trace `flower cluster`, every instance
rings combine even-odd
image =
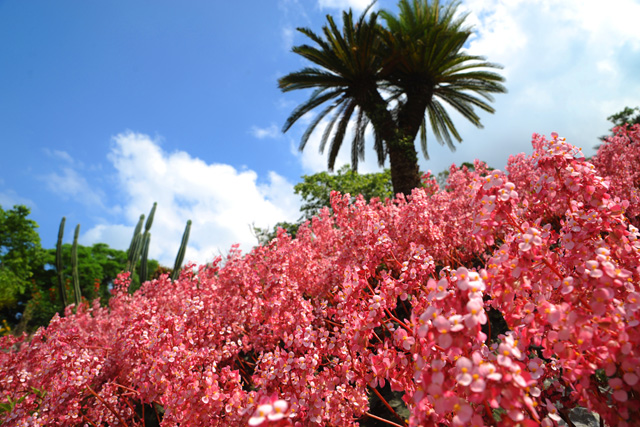
[[[1,337],[0,348],[0,423],[9,426],[147,425],[154,421],[164,426],[278,425],[283,426],[357,426],[361,420],[383,418],[387,424],[418,426],[553,426],[566,417],[568,409],[580,405],[599,413],[610,426],[631,426],[640,416],[640,236],[638,229],[637,170],[620,164],[640,157],[640,126],[619,132],[604,144],[592,164],[560,136],[533,136],[534,154],[513,156],[504,172],[476,162],[473,169],[452,167],[444,190],[427,175],[428,189],[416,189],[410,197],[369,203],[336,193],[332,195],[332,215],[327,208],[299,230],[294,240],[282,230],[272,242],[243,255],[235,246],[224,261],[220,257],[207,266],[189,266],[175,282],[165,276],[145,284],[133,295],[127,294],[128,276],[121,276],[108,306],[73,306],[31,337]]]

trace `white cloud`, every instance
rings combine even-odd
[[[73,158],[65,151],[59,150],[51,150],[48,148],[44,148],[44,152],[50,157],[61,160],[70,164],[73,164],[74,162]]]
[[[79,241],[80,244],[90,246],[96,243],[106,243],[109,247],[124,250],[128,249],[131,241],[134,228],[133,226],[127,226],[119,224],[112,225],[104,224],[99,224],[86,232],[82,232]],[[146,216],[150,208],[145,213]]]
[[[534,132],[548,135],[555,130],[571,143],[583,147],[586,155],[591,155],[600,135],[604,135],[611,126],[605,118],[625,107],[637,105],[637,95],[640,91],[640,75],[636,72],[640,65],[640,33],[633,17],[640,16],[640,3],[632,0],[613,0],[604,7],[600,1],[564,0],[465,0],[463,6],[470,14],[467,22],[473,25],[476,33],[469,45],[469,53],[485,56],[487,60],[505,66],[501,72],[506,78],[507,95],[496,95],[495,114],[479,113],[486,129],[478,130],[457,114],[453,114],[453,119],[464,140],[456,155],[430,143],[431,162],[422,162],[423,169],[429,168],[437,172],[453,162],[458,163],[478,158],[496,167],[503,168],[510,154],[531,151],[530,137]]]
[[[200,263],[207,262],[220,253],[226,253],[233,243],[240,243],[242,250],[248,250],[257,243],[248,226],[269,227],[282,220],[295,221],[299,216],[299,200],[293,193],[293,185],[278,174],[271,172],[266,182],[259,182],[257,174],[250,170],[239,171],[231,166],[223,164],[209,164],[182,151],[168,153],[161,148],[158,142],[145,135],[128,132],[115,136],[109,158],[117,172],[117,179],[125,198],[121,202],[127,225],[100,225],[88,231],[82,238],[96,242],[104,242],[125,250],[130,241],[133,228],[142,212],[147,215],[154,202],[158,202],[151,233],[150,257],[157,259],[165,265],[172,267],[187,219],[193,220],[185,261],[191,260]]]
[[[272,123],[271,125],[265,128],[261,128],[256,126],[251,127],[250,133],[255,137],[259,139],[263,139],[267,138],[272,139],[279,137],[281,135],[280,130],[276,124]]]
[[[350,8],[359,11],[363,10],[371,4],[371,0],[318,0],[318,5],[322,8],[332,8],[342,10],[346,10]]]
[[[103,194],[101,190],[96,189],[89,185],[87,180],[75,170],[70,167],[63,167],[61,173],[51,173],[40,178],[45,182],[48,189],[55,194],[65,199],[71,199],[81,203],[87,206],[98,207],[103,207]]]
[[[283,45],[286,51],[290,51],[293,45],[295,30],[290,27],[286,26],[282,28],[282,34],[281,32],[282,37]]]

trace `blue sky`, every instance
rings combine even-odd
[[[369,0],[251,0],[246,2],[142,0],[95,2],[64,0],[0,0],[0,204],[5,210],[16,204],[28,205],[39,224],[43,247],[54,247],[60,218],[67,216],[66,242],[70,240],[75,224],[81,223],[81,244],[105,243],[126,250],[137,218],[158,201],[149,255],[171,265],[186,221],[194,221],[186,259],[204,263],[238,242],[245,251],[255,244],[249,225],[270,226],[279,221],[298,219],[300,201],[292,192],[301,176],[326,169],[326,156],[317,153],[319,131],[303,154],[296,150],[305,123],[282,135],[280,130],[287,116],[308,94],[279,92],[277,78],[308,65],[289,50],[308,41],[294,29],[302,25],[319,33],[327,13],[337,17],[348,6],[360,12]],[[640,37],[634,17],[640,16],[640,3],[636,0],[587,1],[577,0],[465,0],[461,5],[476,32],[467,49],[503,66],[509,93],[497,96],[494,115],[481,114],[484,129],[475,128],[453,115],[464,140],[455,153],[432,142],[429,161],[421,160],[421,169],[435,172],[477,158],[503,169],[510,154],[531,151],[531,134],[557,132],[591,155],[599,137],[611,127],[605,118],[625,107],[640,105]],[[366,172],[379,171],[372,150],[359,170]],[[375,7],[396,11],[396,0],[379,0]],[[337,163],[348,162],[348,145]]]

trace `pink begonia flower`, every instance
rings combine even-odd
[[[466,307],[469,313],[465,317],[465,323],[468,328],[472,328],[479,324],[484,324],[488,321],[484,309],[484,304],[481,298],[474,298],[474,299],[470,299],[466,305]]]
[[[276,400],[272,403],[262,404],[258,406],[253,416],[249,420],[248,424],[252,426],[260,425],[267,421],[277,421],[281,420],[287,416],[286,411],[287,413],[288,403],[284,400]]]
[[[254,415],[250,418],[248,423],[252,426],[256,426],[262,424],[267,418],[267,416],[271,414],[274,408],[271,404],[263,404],[258,406]]]
[[[443,278],[438,281],[436,288],[436,292],[435,296],[436,300],[441,300],[445,298],[449,293],[447,288],[448,288],[449,283],[447,279]]]
[[[456,381],[460,384],[464,386],[470,385],[473,378],[471,372],[473,368],[473,364],[470,359],[464,357],[460,357],[456,362],[456,366],[458,370],[458,373],[456,377]]]
[[[287,402],[283,400],[277,400],[277,401],[273,403],[273,411],[266,417],[271,421],[276,421],[281,419],[285,417],[286,409],[287,411],[288,406]]]
[[[465,291],[468,289],[469,283],[469,271],[464,267],[459,267],[456,271],[456,276],[457,282],[456,280],[457,285],[460,290]]]
[[[471,420],[470,423],[470,427],[485,427],[484,421],[480,415],[474,415]]]
[[[544,303],[542,310],[544,314],[545,312],[547,322],[552,325],[556,325],[560,320],[562,316],[562,312],[554,305],[549,303]]]
[[[433,320],[432,324],[440,334],[438,338],[438,342],[441,347],[445,349],[449,348],[453,341],[453,339],[450,333],[451,327],[449,320],[442,316],[437,316],[435,320]]]
[[[613,378],[609,380],[609,385],[613,391],[613,398],[620,402],[626,402],[628,399],[628,395],[624,388],[624,384],[621,378]]]
[[[490,172],[490,174],[483,178],[485,183],[484,182],[483,189],[488,190],[492,188],[502,186],[503,182],[502,178],[503,174],[501,171],[496,169]]]
[[[484,209],[487,213],[491,213],[494,210],[495,206],[495,202],[496,196],[483,196],[481,203],[484,207]]]
[[[484,378],[480,375],[480,370],[476,367],[472,375],[473,380],[470,385],[469,387],[472,392],[479,393],[483,393],[486,388],[486,382]]]
[[[544,373],[544,365],[541,359],[540,359],[536,357],[536,358],[530,360],[528,364],[529,373],[530,373],[532,379],[536,380],[540,378]]]
[[[516,185],[510,182],[506,182],[508,183],[505,183],[504,187],[498,191],[500,201],[506,201],[510,199],[516,199],[518,198],[518,194],[515,190],[514,192],[515,186]]]
[[[452,316],[448,319],[450,323],[451,324],[450,329],[451,332],[455,332],[463,330],[465,326],[464,327],[463,321],[464,323],[464,319],[462,315],[457,314]]]
[[[565,277],[562,282],[562,284],[561,293],[566,295],[572,292],[574,288],[573,284],[574,280],[573,277],[568,276],[570,277]]]
[[[411,336],[409,336],[406,330],[402,328],[400,328],[395,331],[396,339],[401,342],[402,347],[406,350],[410,350],[415,342],[415,339]]]
[[[455,414],[452,420],[453,426],[467,426],[473,414],[473,409],[467,402],[461,401],[454,405],[454,412]]]
[[[498,372],[495,366],[492,363],[486,362],[479,366],[479,371],[481,375],[490,380],[495,381],[500,381],[502,378],[502,374]]]
[[[548,412],[548,417],[557,422],[561,420],[558,410],[554,404],[548,399],[546,399],[546,408]]]
[[[527,324],[532,322],[534,319],[534,315],[533,313],[536,307],[533,303],[526,303],[523,308],[523,313],[525,316],[523,320],[523,323]]]
[[[436,413],[443,415],[453,410],[454,403],[452,398],[444,395],[444,392],[441,385],[433,383],[428,386],[427,393]]]
[[[431,366],[432,374],[432,383],[440,385],[444,382],[444,376],[443,369],[445,365],[445,361],[439,359],[432,362]]]
[[[631,386],[635,386],[638,383],[639,379],[638,375],[632,372],[628,372],[623,375],[624,382]]]
[[[603,273],[598,267],[599,265],[598,261],[594,260],[590,260],[585,263],[586,270],[591,277],[596,278],[602,277]]]
[[[470,298],[474,298],[479,297],[481,298],[481,295],[473,295],[475,294],[479,294],[485,291],[486,287],[483,281],[481,280],[473,280],[469,282],[469,286]],[[478,274],[476,273],[471,273],[474,274]]]

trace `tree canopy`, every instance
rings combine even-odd
[[[343,194],[350,194],[354,197],[361,194],[367,202],[374,198],[378,198],[383,201],[388,198],[393,197],[390,170],[386,169],[380,173],[359,174],[346,165],[333,174],[323,172],[311,175],[303,175],[303,181],[294,186],[294,192],[302,197],[303,201],[301,208],[304,219],[309,219],[318,214],[319,210],[326,206],[330,206],[330,195],[332,191],[337,191]]]
[[[302,181],[294,186],[294,193],[301,196],[303,200],[300,210],[303,216],[295,223],[283,222],[277,223],[273,229],[261,228],[253,226],[252,230],[260,245],[264,245],[276,237],[278,228],[282,228],[295,237],[298,227],[304,222],[315,216],[324,207],[331,207],[330,195],[332,191],[337,191],[343,194],[350,194],[354,197],[361,195],[368,201],[374,198],[378,198],[383,201],[393,196],[390,170],[386,169],[382,172],[377,173],[361,174],[351,169],[347,164],[334,173],[324,172],[302,176]]]
[[[111,290],[115,279],[125,268],[128,257],[126,251],[110,248],[107,244],[97,243],[91,246],[77,245],[78,272],[81,293],[81,297],[89,301],[99,298],[102,305],[107,303],[111,295]],[[55,313],[59,312],[63,309],[57,285],[55,265],[56,249],[45,249],[40,263],[34,267],[34,285],[25,302],[23,309],[22,328],[29,330],[39,326],[46,325]],[[71,245],[66,243],[62,246],[63,276],[66,282],[66,289],[67,295],[73,295],[71,256]],[[136,269],[132,274],[131,290],[139,289],[140,285],[140,279]],[[158,269],[159,263],[155,260],[149,260],[149,271],[154,272]]]
[[[33,220],[28,218],[30,210],[27,206],[17,205],[6,211],[0,205],[0,311],[13,306],[18,302],[21,295],[29,289],[32,279],[34,268],[42,262],[44,252],[41,247],[40,238],[37,232],[38,224]]]
[[[640,124],[640,107],[630,108],[632,107],[626,107],[621,111],[608,117],[607,120],[613,123],[615,128],[616,127],[625,125],[630,126],[634,124]]]

